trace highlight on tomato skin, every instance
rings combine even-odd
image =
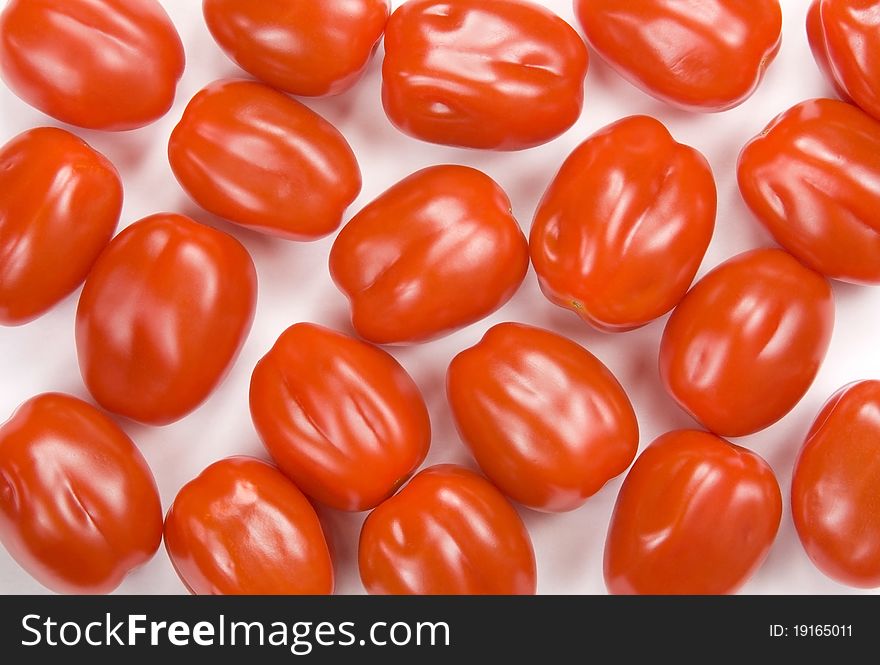
[[[607,588],[612,594],[693,595],[734,593],[751,577],[764,561],[776,537],[782,514],[782,497],[776,477],[767,463],[756,454],[709,433],[695,430],[679,430],[660,436],[642,452],[627,475],[617,499],[605,544],[604,573]]]
[[[129,573],[151,560],[162,540],[162,509],[153,474],[136,446],[117,424],[93,406],[77,398],[62,393],[45,393],[25,401],[0,428],[0,541],[19,565],[45,587],[58,593],[101,594],[115,590]]]
[[[667,391],[683,409],[709,430],[721,436],[740,437],[765,429],[789,413],[802,398],[812,384],[824,360],[830,344],[835,318],[834,297],[829,283],[824,277],[804,266],[786,252],[773,248],[753,250],[734,256],[711,271],[694,286],[672,313],[665,327],[660,347],[659,363],[661,379]]]
[[[880,505],[877,501],[880,473],[877,461],[880,457],[880,380],[866,380],[847,385],[829,398],[817,416],[805,439],[795,464],[791,489],[792,516],[798,535],[807,554],[816,567],[826,575],[842,584],[862,588],[880,588]]]
[[[555,333],[520,323],[502,323],[491,328],[477,344],[454,357],[447,371],[447,397],[458,432],[488,478],[511,499],[536,510],[556,512],[575,510],[613,478],[626,471],[636,454],[640,435],[636,415],[626,392],[608,368],[583,347]]]
[[[623,332],[642,326],[670,311],[684,296],[697,273],[714,232],[717,203],[716,185],[709,162],[697,150],[676,142],[662,122],[647,116],[630,116],[599,130],[573,151],[554,178],[539,204],[530,233],[530,252],[542,292],[553,304],[569,309],[593,327],[606,332]]]
[[[264,84],[248,80],[226,79],[210,83],[191,99],[168,141],[168,162],[179,184],[195,202],[208,211],[251,230],[290,240],[309,241],[324,237],[338,228],[344,213],[361,191],[362,179],[356,156],[343,135],[325,119],[301,103]]]
[[[880,221],[876,212],[880,203],[880,123],[853,105],[830,99],[813,99],[798,104],[779,115],[757,136],[744,147],[738,159],[737,176],[742,197],[759,221],[785,249],[807,266],[831,278],[859,284],[880,284]]]
[[[382,73],[382,103],[390,122],[405,134],[432,143],[478,149],[509,151],[522,150],[549,142],[570,128],[581,115],[589,56],[583,40],[571,26],[547,8],[526,0],[407,0],[394,11],[386,27]]]
[[[0,258],[0,325],[17,326],[30,322],[45,313],[74,291],[83,281],[116,230],[123,203],[123,188],[118,171],[108,159],[77,137],[61,128],[38,127],[19,134],[0,148]]]
[[[272,86],[295,95],[315,97],[338,95],[352,88],[363,76],[381,40],[390,12],[389,0],[347,0],[343,1],[287,0],[256,1],[252,0],[203,0],[202,5],[205,22],[216,42],[226,55],[250,74]]]
[[[334,593],[334,572],[330,554],[320,521],[313,507],[297,487],[272,465],[252,457],[234,456],[213,463],[180,490],[166,516],[164,528],[165,547],[176,572],[189,591],[198,595],[322,595]]]
[[[172,21],[157,0],[9,0],[0,16],[0,74],[12,91],[28,104],[60,121],[84,128],[109,131],[122,131],[136,129],[150,124],[166,114],[173,104],[178,82],[184,73],[185,59],[183,45]]]
[[[166,213],[153,215],[130,225],[114,238],[94,266],[83,287],[76,314],[76,347],[79,366],[85,385],[99,404],[108,410],[144,424],[163,425],[179,420],[204,402],[228,373],[251,329],[256,306],[257,278],[253,261],[244,246],[233,237],[181,215]]]
[[[497,183],[477,169],[456,165],[441,165],[422,169],[394,185],[354,216],[339,233],[330,251],[329,266],[333,281],[350,302],[353,328],[361,338],[376,344],[415,344],[437,339],[489,316],[512,298],[524,280],[529,264],[527,240],[513,215],[509,198]]]
[[[537,578],[535,557],[530,537],[519,515],[499,490],[481,476],[461,466],[442,464],[423,469],[399,492],[372,511],[363,524],[358,549],[360,575],[365,588],[370,594],[419,595],[531,595],[536,592]]]
[[[393,494],[416,470],[427,455],[431,440],[431,423],[425,400],[409,374],[390,354],[372,345],[330,329],[309,323],[297,323],[286,330],[254,369],[250,386],[250,408],[253,424],[271,457],[308,497],[338,510],[361,511],[372,509]]]
[[[780,50],[782,37],[782,11],[779,0],[703,0],[683,3],[676,0],[574,0],[575,12],[589,44],[618,74],[651,96],[681,109],[698,112],[720,112],[739,106],[756,91]]]

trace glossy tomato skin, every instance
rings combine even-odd
[[[819,69],[841,98],[848,102],[853,102],[848,94],[837,81],[832,70],[827,49],[825,47],[825,37],[819,10],[820,2],[814,1],[810,6],[807,16],[806,26],[808,39],[814,58]]]
[[[76,289],[114,233],[122,207],[123,191],[118,172],[105,157],[65,130],[45,127],[29,130],[14,138],[0,149],[0,325],[21,325],[38,317]]]
[[[852,101],[873,117],[880,120],[880,14],[877,10],[876,0],[814,0],[808,13],[807,32],[812,51],[819,67],[841,96],[848,101]]]
[[[171,136],[168,148],[169,161],[177,180],[194,201],[210,212],[253,230],[293,240],[313,240],[334,231],[339,225],[345,210],[359,194],[362,180],[356,157],[340,132],[320,116],[295,100],[261,83],[242,80],[222,80],[210,84],[193,98]]]
[[[530,252],[543,293],[557,305],[570,309],[591,325],[606,332],[625,331],[642,326],[672,309],[684,296],[698,270],[713,235],[717,203],[716,187],[710,165],[697,150],[676,142],[660,122],[647,116],[633,116],[609,125],[580,145],[568,158],[546,192],[536,214],[530,237]]]
[[[791,493],[793,519],[804,548],[814,564],[828,576],[844,584],[857,587],[872,588],[880,587],[880,505],[877,500],[880,475],[877,462],[880,458],[880,381],[872,380],[852,384],[837,392],[823,407],[806,438],[795,467]]]
[[[331,594],[334,587],[334,574],[330,555],[321,525],[313,507],[302,493],[273,466],[257,459],[239,456],[225,459],[211,465],[181,489],[166,517],[164,532],[166,549],[178,576],[191,593],[198,595],[278,595]]]
[[[707,428],[721,436],[737,437],[760,431],[782,418],[798,403],[814,380],[828,349],[834,322],[833,294],[828,283],[822,276],[803,266],[787,253],[774,249],[758,249],[738,255],[722,264],[699,281],[674,311],[665,328],[660,348],[660,373],[667,390],[680,406]]]
[[[502,323],[491,328],[477,345],[454,357],[447,374],[447,395],[458,431],[489,479],[511,499],[536,510],[559,512],[575,509],[631,464],[638,449],[639,433],[637,419],[628,396],[613,374],[593,355],[574,342],[552,332],[517,323]]]
[[[159,546],[162,535],[162,511],[156,485],[148,465],[132,441],[113,421],[89,404],[68,395],[48,392],[26,401],[0,429],[0,541],[23,568],[48,589],[63,593],[108,593],[116,588],[129,572],[150,560]]]
[[[774,119],[768,127],[745,147],[739,158],[738,179],[743,198],[761,222],[780,244],[807,266],[830,277],[850,282],[869,284],[880,284],[880,219],[876,213],[880,204],[880,123],[850,104],[830,99],[816,99],[799,104]]]
[[[422,342],[440,337],[488,316],[511,298],[522,283],[528,267],[528,244],[511,211],[510,202],[501,188],[482,172],[463,166],[444,165],[426,168],[398,183],[359,212],[339,233],[330,253],[330,270],[335,283],[351,302],[353,327],[362,338],[378,344],[402,344]]]
[[[389,14],[389,0],[347,0],[343,2],[318,2],[307,0],[274,0],[270,2],[255,2],[251,0],[203,0],[203,13],[210,32],[224,52],[241,67],[257,78],[279,89],[301,96],[322,96],[339,94],[349,89],[362,77],[382,36]]]
[[[427,142],[481,149],[518,150],[546,143],[570,128],[580,116],[583,105],[585,79],[588,67],[588,53],[582,39],[567,23],[544,7],[522,0],[408,0],[393,13],[386,29],[382,101],[390,121],[403,132]]]
[[[304,492],[313,499],[336,509],[354,511],[370,510],[391,495],[415,470],[425,458],[430,444],[431,428],[427,407],[415,382],[391,355],[369,344],[320,326],[302,323],[288,328],[254,370],[250,390],[250,405],[253,422],[268,451],[280,468]]]
[[[606,540],[604,566],[606,586],[612,594],[730,594],[740,588],[764,561],[776,536],[782,514],[782,496],[772,469],[758,455],[706,432],[683,430],[669,433],[658,438],[639,457],[626,477],[617,500]]]
[[[716,112],[732,108],[742,103],[754,93],[781,46],[782,14],[778,0],[701,0],[697,2],[681,2],[677,0],[575,0],[575,10],[589,43],[606,62],[622,76],[650,95],[678,107],[693,111]]]
[[[173,103],[177,84],[184,71],[185,57],[182,43],[171,20],[157,0],[10,0],[0,17],[0,72],[11,89],[28,104],[61,121],[86,128],[117,131],[135,129],[151,123],[166,113]]]
[[[536,592],[536,565],[531,540],[521,519],[513,507],[495,487],[476,473],[455,465],[437,465],[421,471],[398,494],[384,502],[367,517],[361,532],[358,555],[362,582],[369,593],[403,595],[528,595]]]
[[[142,423],[156,425],[166,424],[181,418],[202,403],[226,375],[245,340],[253,320],[256,297],[256,274],[251,258],[242,245],[232,237],[176,214],[156,214],[133,224],[119,234],[100,257],[86,281],[78,306],[76,321],[76,341],[80,369],[87,388],[104,408]]]

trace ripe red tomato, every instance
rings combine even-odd
[[[466,595],[487,594],[534,594],[536,589],[536,565],[530,537],[517,512],[495,487],[476,473],[455,465],[438,465],[421,471],[396,495],[383,503],[367,517],[361,532],[358,555],[361,578],[368,592],[374,594]]]
[[[282,471],[313,499],[340,510],[360,511],[373,508],[391,495],[420,465],[428,452],[431,436],[430,418],[424,400],[416,384],[393,357],[374,346],[320,326],[302,323],[288,328],[254,370],[250,390],[250,405],[253,421],[267,449]]]
[[[639,437],[638,424],[630,400],[614,376],[598,359],[581,346],[555,333],[516,323],[502,323],[490,329],[480,343],[454,357],[447,374],[447,394],[458,431],[490,480],[511,498],[531,508],[556,512],[573,510],[628,467],[637,453]]]
[[[708,161],[696,150],[676,142],[660,122],[647,116],[634,116],[614,123],[591,137],[571,154],[548,189],[536,213],[530,236],[530,251],[543,293],[555,304],[572,310],[588,323],[604,331],[625,331],[643,325],[671,310],[686,293],[699,268],[714,231],[717,199],[715,182]]]
[[[661,377],[667,389],[680,406],[707,428],[722,436],[743,436],[764,429],[784,416],[798,403],[814,380],[829,346],[834,320],[834,305],[832,292],[826,280],[781,250],[761,249],[741,254],[723,263],[697,283],[671,315],[663,335],[660,352]]]
[[[581,38],[567,23],[544,7],[522,0],[408,0],[393,13],[386,29],[382,100],[389,119],[400,130],[419,139],[435,143],[483,149],[518,150],[546,143],[570,128],[581,114],[589,55]]]
[[[263,84],[241,80],[225,80],[210,84],[192,99],[170,138],[168,150],[170,164],[177,179],[193,200],[208,211],[254,230],[294,240],[311,240],[330,233],[339,226],[344,212],[361,191],[361,176],[356,157],[340,132],[323,118],[300,103]]]
[[[148,465],[132,441],[112,420],[90,405],[69,395],[49,393],[27,400],[0,428],[0,540],[16,561],[43,585],[59,593],[108,593],[117,587],[130,571],[151,560],[162,538],[162,512],[156,485]]]
[[[96,400],[108,410],[147,424],[166,424],[181,418],[203,402],[228,372],[250,329],[256,302],[256,274],[251,258],[242,245],[232,237],[179,215],[161,214],[142,219],[121,232],[99,258],[86,281],[77,309],[76,340],[80,367],[85,383]]]
[[[693,431],[675,431],[659,437],[638,458],[626,478],[619,494],[606,539],[604,569],[607,588],[613,594],[725,594],[735,592],[761,566],[774,540],[781,520],[782,506],[781,492],[772,470],[759,455],[705,432]]]
[[[10,0],[0,17],[0,73],[13,91],[27,103],[58,120],[82,127],[105,130],[130,130],[147,125],[164,115],[173,103],[177,84],[184,71],[185,58],[182,43],[171,20],[157,0]]]
[[[201,595],[270,595],[329,594],[333,592],[334,576],[331,558],[319,519],[305,496],[273,466],[254,458],[232,457],[214,463],[181,489],[166,517],[164,533],[166,550],[179,577],[191,593]]]
[[[113,236],[121,211],[123,195],[122,185],[116,169],[106,158],[69,132],[53,128],[36,128],[20,134],[0,149],[0,325],[21,325],[41,315],[76,289],[85,278],[98,256]]]
[[[741,104],[755,92],[781,45],[782,13],[778,0],[701,0],[697,2],[683,2],[676,0],[575,0],[575,9],[588,41],[601,57],[624,78],[654,97],[687,110],[713,112],[726,110]]]
[[[793,519],[804,548],[815,565],[827,575],[842,583],[858,587],[880,587],[880,504],[878,500],[880,484],[880,382],[873,380],[851,384],[832,396],[820,412],[807,436],[794,470],[791,495]]]
[[[241,67],[256,77],[275,87],[297,95],[319,96],[340,94],[350,88],[361,78],[382,36],[389,13],[389,0],[348,0],[341,2],[290,0],[274,0],[267,2],[248,0],[203,0],[203,12],[208,28],[222,50]]]
[[[334,281],[351,302],[353,326],[361,337],[377,344],[417,343],[437,338],[486,317],[509,300],[521,284],[528,268],[528,247],[524,236],[512,214],[509,199],[493,180],[481,172],[467,167],[446,165],[423,169],[398,183],[358,213],[339,233],[330,253],[330,269]]]
[[[880,123],[852,105],[828,99],[818,99],[801,103],[777,117],[765,130],[745,147],[739,158],[738,177],[743,198],[758,218],[779,243],[806,265],[830,277],[857,283],[880,284],[880,219],[876,213],[880,204]]]
[[[843,98],[857,104],[876,119],[880,120],[880,14],[876,0],[814,0],[808,13],[807,32],[813,53],[819,67]]]

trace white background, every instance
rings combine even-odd
[[[513,210],[526,233],[542,193],[569,152],[595,130],[622,117],[643,112],[663,120],[678,140],[701,149],[713,166],[719,190],[717,229],[700,274],[738,252],[773,243],[742,203],[735,182],[735,163],[740,148],[778,113],[807,98],[833,94],[811,58],[804,29],[808,0],[781,0],[785,16],[783,48],[757,93],[742,106],[723,114],[693,114],[669,108],[626,83],[592,54],[584,113],[572,130],[550,144],[521,153],[480,152],[422,144],[397,132],[386,119],[380,105],[381,48],[362,83],[338,98],[303,101],[334,123],[347,137],[359,158],[364,178],[364,189],[345,220],[389,186],[419,168],[438,163],[461,163],[481,169],[501,183],[513,201]],[[145,129],[123,134],[73,130],[114,162],[123,176],[126,197],[120,227],[158,211],[178,211],[229,232],[244,242],[254,257],[259,275],[259,301],[254,328],[232,373],[203,406],[175,425],[155,428],[120,422],[143,451],[155,474],[166,511],[179,488],[211,462],[232,454],[265,455],[248,415],[248,382],[253,366],[286,327],[298,321],[311,321],[350,331],[346,299],[333,287],[326,264],[333,237],[309,244],[281,241],[244,231],[198,209],[177,185],[166,160],[166,140],[192,94],[216,78],[244,75],[218,49],[204,25],[198,0],[163,0],[184,41],[188,63],[173,109],[161,120]],[[444,396],[445,367],[457,352],[475,343],[490,326],[509,319],[547,327],[579,341],[606,363],[626,387],[638,413],[643,446],[670,429],[696,426],[663,391],[658,378],[657,353],[665,318],[632,333],[609,335],[592,331],[574,315],[544,300],[531,270],[523,287],[511,302],[486,320],[441,340],[418,347],[391,350],[416,379],[429,403],[433,426],[433,445],[426,464],[445,462],[472,464],[453,427]],[[834,283],[837,306],[836,328],[829,355],[811,391],[785,419],[759,434],[736,441],[762,454],[775,469],[787,501],[779,536],[766,563],[742,590],[747,593],[845,593],[853,591],[826,578],[808,561],[795,534],[787,504],[791,470],[796,453],[819,407],[836,389],[853,380],[880,377],[880,289]],[[78,291],[36,322],[19,328],[0,328],[0,421],[25,400],[44,391],[65,391],[89,400],[78,373],[73,332]],[[521,510],[537,550],[539,593],[604,593],[602,558],[605,533],[620,481],[618,477],[576,512],[550,516]],[[363,593],[356,567],[357,534],[364,515],[319,511],[335,550],[338,593]],[[184,593],[162,547],[148,565],[134,572],[118,590],[125,593]],[[20,101],[0,82],[0,144],[30,127],[59,124]],[[0,548],[0,593],[41,593],[46,592]],[[544,0],[544,4],[575,25],[571,0]]]

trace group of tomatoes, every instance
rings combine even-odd
[[[249,392],[252,421],[274,464],[245,456],[219,460],[182,488],[164,518],[153,475],[134,443],[106,412],[152,426],[178,421],[205,401],[231,368],[252,326],[257,294],[256,270],[247,249],[232,236],[178,214],[154,214],[116,234],[124,191],[114,165],[67,129],[30,129],[0,147],[0,325],[22,325],[44,313],[83,284],[76,314],[76,346],[83,382],[101,410],[75,397],[53,392],[28,399],[0,429],[0,540],[21,566],[51,590],[108,593],[164,543],[175,570],[192,593],[331,593],[334,562],[312,501],[340,511],[368,511],[357,554],[362,582],[370,593],[535,593],[536,565],[530,537],[513,503],[546,512],[572,511],[628,468],[605,541],[605,581],[612,593],[731,593],[760,566],[776,537],[784,503],[774,472],[760,456],[724,439],[760,432],[786,415],[808,391],[828,350],[836,311],[828,279],[880,285],[880,0],[814,0],[806,27],[817,62],[845,100],[808,100],[779,115],[739,155],[741,196],[784,249],[758,249],[733,257],[692,285],[714,232],[718,196],[712,170],[700,151],[677,142],[660,121],[646,116],[625,117],[589,137],[565,161],[543,197],[526,239],[500,186],[479,170],[451,164],[422,169],[396,184],[349,219],[332,244],[328,270],[349,300],[355,337],[307,322],[290,326],[254,368]],[[548,142],[569,129],[581,115],[589,56],[582,36],[550,10],[526,0],[407,0],[391,13],[388,0],[203,0],[204,18],[219,47],[255,79],[214,81],[193,97],[167,143],[169,165],[184,191],[203,209],[251,230],[298,242],[334,233],[362,188],[358,159],[339,130],[293,97],[337,95],[357,84],[384,34],[382,103],[393,126],[422,141],[483,150],[521,150]],[[9,0],[0,17],[0,75],[20,98],[59,121],[81,127],[115,132],[146,126],[170,110],[185,63],[182,41],[158,0]],[[753,94],[780,47],[783,15],[778,0],[574,0],[580,26],[594,52],[633,84],[666,103],[694,112],[730,110]],[[609,369],[585,348],[554,332],[519,323],[500,323],[453,359],[446,376],[448,403],[457,428],[484,475],[453,464],[418,470],[432,442],[428,407],[414,380],[381,345],[423,344],[483,319],[509,301],[532,265],[546,298],[600,330],[619,334],[671,313],[660,344],[659,370],[665,389],[706,431],[678,430],[659,437],[639,455],[639,422],[626,392]],[[851,586],[880,587],[880,380],[843,387],[823,408],[799,451],[791,492],[792,516],[807,554],[824,573]]]

